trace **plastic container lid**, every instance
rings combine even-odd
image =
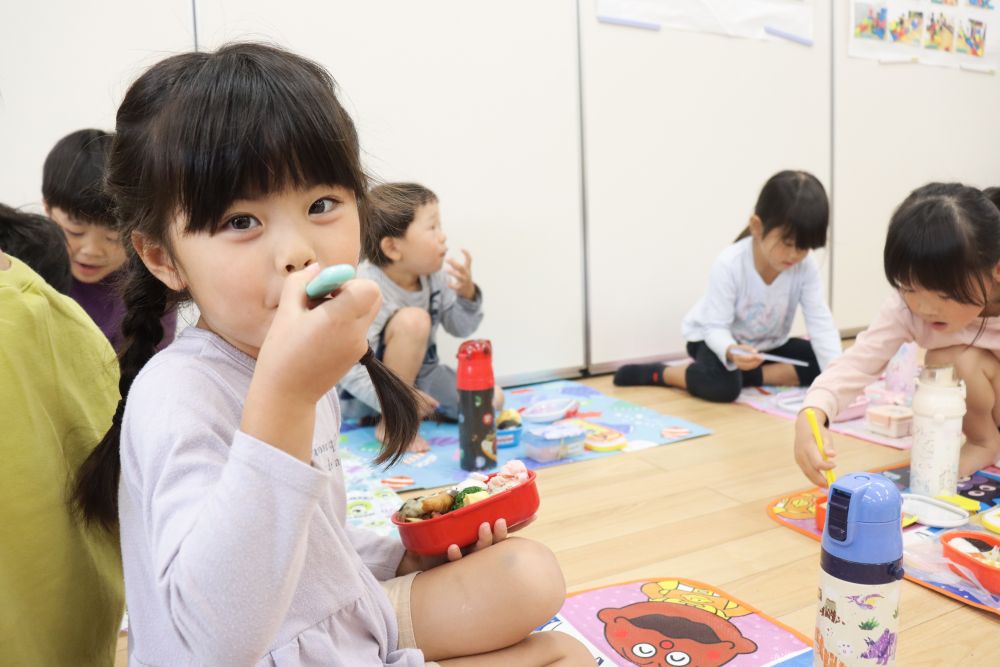
[[[852,473],[841,477],[829,488],[826,527],[822,540],[823,550],[841,560],[864,564],[877,564],[890,563],[902,559],[902,532],[900,522],[902,510],[901,496],[894,483],[882,475],[873,473]]]

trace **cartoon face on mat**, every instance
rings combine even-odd
[[[789,519],[799,520],[815,518],[816,508],[816,496],[810,492],[806,492],[784,498],[774,506],[773,511],[777,514]]]
[[[634,664],[646,667],[717,667],[726,664],[738,655],[754,653],[758,645],[743,636],[738,628],[730,622],[710,612],[684,605],[661,602],[640,602],[620,608],[606,608],[598,611],[598,617],[605,625],[605,636],[609,645],[620,655]]]

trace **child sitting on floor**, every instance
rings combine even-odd
[[[807,394],[796,424],[794,453],[797,464],[811,481],[826,487],[825,471],[836,467],[836,450],[825,424],[834,418],[880,375],[901,344],[913,341],[926,350],[926,365],[954,365],[958,376],[965,382],[967,393],[963,430],[968,442],[961,448],[959,474],[964,476],[1000,461],[1000,358],[1000,320],[1000,232],[999,189],[993,188],[983,191],[957,183],[931,183],[913,191],[892,215],[884,248],[884,272],[895,291],[882,305],[874,321],[840,360],[822,373]],[[827,460],[821,460],[804,409],[812,408],[819,420]]]
[[[830,208],[823,185],[812,175],[801,171],[783,171],[771,177],[763,187],[746,231],[718,257],[711,271],[707,293],[684,318],[683,332],[693,364],[667,366],[661,363],[626,365],[618,369],[613,380],[616,385],[662,385],[687,389],[693,396],[716,402],[734,402],[744,387],[768,384],[808,386],[841,352],[841,340],[824,297],[818,266],[808,251],[825,246]],[[796,311],[801,304],[810,340],[789,337]],[[765,361],[760,355],[760,351],[806,362],[808,367]]]
[[[369,215],[371,223],[363,244],[364,262],[359,266],[358,275],[377,282],[382,293],[382,306],[369,329],[368,338],[379,359],[402,379],[417,389],[423,401],[423,418],[437,413],[447,419],[453,420],[458,418],[458,398],[455,370],[439,361],[435,339],[438,325],[456,337],[466,337],[475,332],[482,319],[482,292],[472,279],[470,254],[464,249],[465,263],[448,258],[448,269],[443,269],[447,248],[436,195],[424,186],[413,183],[388,183],[373,188],[369,197]],[[379,414],[380,408],[365,368],[357,364],[339,384],[345,417],[365,417]],[[428,442],[418,435],[409,448],[420,453],[429,449]],[[498,408],[502,405],[503,393],[497,387],[494,402]],[[382,439],[380,422],[376,435]]]

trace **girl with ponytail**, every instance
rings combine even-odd
[[[340,411],[334,385],[359,359],[368,368],[384,411],[386,438],[377,462],[392,463],[403,453],[418,429],[416,395],[372,357],[365,334],[381,303],[377,287],[368,280],[349,280],[334,297],[312,303],[304,288],[324,265],[357,263],[365,214],[366,182],[353,123],[337,100],[331,76],[315,63],[274,47],[236,43],[213,53],[188,53],[169,58],[150,68],[130,87],[119,110],[106,180],[128,248],[119,405],[111,428],[78,476],[74,499],[84,519],[120,533],[130,624],[130,664],[236,664],[424,665],[426,659],[465,664],[585,664],[586,650],[561,633],[528,634],[560,608],[566,588],[552,552],[530,541],[507,538],[504,522],[480,526],[480,539],[466,557],[454,544],[445,558],[427,559],[405,551],[399,541],[346,526],[346,492],[338,454]],[[163,312],[187,297],[197,304],[201,319],[154,357]]]

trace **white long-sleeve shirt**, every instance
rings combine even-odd
[[[130,627],[130,665],[239,665],[424,666],[420,650],[398,650],[398,629],[394,611],[378,581],[393,577],[404,552],[399,541],[347,526],[344,480],[337,453],[340,415],[335,391],[318,403],[311,466],[238,430],[255,361],[210,332],[192,327],[146,365],[130,389],[123,426],[119,502],[122,553]]]
[[[747,237],[726,248],[713,263],[706,293],[687,314],[682,325],[682,334],[688,342],[704,341],[728,369],[736,367],[726,359],[726,350],[733,344],[746,344],[764,352],[779,347],[788,341],[797,308],[801,306],[811,343],[822,371],[843,352],[840,337],[824,297],[818,267],[811,255],[781,274],[768,286],[755,268],[751,237]]]

